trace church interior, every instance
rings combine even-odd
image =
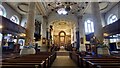
[[[116,68],[120,68],[120,26],[119,28],[120,22],[120,2],[118,1],[113,2],[108,0],[109,1],[87,1],[67,0],[69,1],[63,0],[49,0],[21,1],[15,0],[17,1],[7,0],[4,1],[0,1],[0,67],[3,68],[65,68]]]

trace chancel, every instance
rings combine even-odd
[[[87,1],[65,0],[47,0],[28,1],[24,0],[22,1],[14,0],[16,1],[8,0],[3,0],[5,1],[0,1],[0,51],[0,67],[3,68],[65,68],[116,68],[120,68],[120,26],[119,28],[120,22],[120,2],[116,0],[112,1],[106,0],[108,1]]]

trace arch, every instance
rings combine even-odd
[[[7,14],[5,9],[0,3],[0,15],[6,17]]]
[[[48,19],[48,23],[49,21],[48,26],[53,23],[59,21],[63,21],[70,22],[73,26],[73,24],[76,25],[77,25],[78,20],[77,16],[76,16],[73,14],[64,15],[60,15],[55,12],[53,12],[49,15]]]
[[[59,36],[66,36],[66,33],[64,31],[60,31],[59,34]]]
[[[64,46],[65,45],[65,41],[66,33],[64,31],[60,31],[59,34],[59,44],[60,46]]]
[[[114,22],[118,20],[118,18],[115,14],[111,14],[111,16],[110,14],[107,20],[107,25],[112,24]]]
[[[11,21],[17,24],[19,24],[19,20],[18,16],[14,15],[10,18]]]

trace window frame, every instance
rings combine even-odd
[[[20,23],[19,24],[19,19],[17,15],[12,15],[14,16],[11,16],[10,20],[15,23],[19,25]],[[15,19],[15,21],[11,19],[14,17]]]
[[[90,19],[86,19],[84,23],[85,33],[88,34],[89,34],[94,32],[94,22]]]
[[[107,25],[111,24],[118,20],[118,18],[116,14],[110,14],[107,20]],[[112,19],[114,15],[116,17],[116,19],[115,18],[114,19]],[[115,19],[115,20],[114,20]]]

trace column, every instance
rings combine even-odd
[[[120,1],[118,4],[118,19],[120,19]]]
[[[79,26],[80,30],[79,28],[80,32],[80,51],[86,51],[85,40],[85,31],[84,22],[82,20],[82,16],[80,16],[79,19]]]
[[[47,32],[46,34],[47,30],[47,17],[43,16],[42,29],[42,38],[47,38]]]
[[[39,49],[43,52],[44,52],[48,51],[47,40],[48,42],[47,37],[47,17],[43,16],[42,27],[42,38],[41,42],[42,40],[41,49]]]
[[[103,33],[102,29],[101,16],[99,7],[99,3],[97,2],[91,2],[91,8],[93,16],[94,28],[94,35],[95,35],[98,40],[99,38],[99,42],[103,42]]]
[[[79,26],[79,16],[78,18],[78,22],[76,24],[76,46],[77,50],[79,50],[80,44],[80,39]]]
[[[25,45],[28,45],[28,43],[33,43],[34,38],[35,26],[35,2],[31,2],[30,1],[28,14],[27,18],[26,31],[26,40]]]

